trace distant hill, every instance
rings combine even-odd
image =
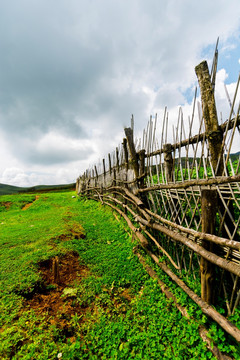
[[[68,190],[74,190],[76,185],[75,183],[70,183],[72,184],[51,185],[39,185],[32,187],[21,187],[4,184],[0,184],[0,195],[6,195],[18,193],[29,192],[45,192],[49,191]]]

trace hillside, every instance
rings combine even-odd
[[[38,192],[49,191],[70,190],[74,190],[75,188],[75,183],[71,183],[71,184],[50,185],[39,185],[32,187],[21,187],[4,184],[0,184],[0,195],[7,195],[25,192],[29,193],[30,192]]]

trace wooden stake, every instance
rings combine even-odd
[[[214,234],[215,230],[215,224],[217,204],[217,190],[212,190],[207,189],[202,191],[201,195],[202,199],[202,205],[201,203],[202,212],[202,232],[210,234]],[[214,291],[214,265],[210,262],[202,257],[200,263],[201,279],[201,298],[209,304],[214,304],[214,297],[213,299]],[[203,240],[202,243],[202,247],[207,250],[213,252],[213,243]]]
[[[59,267],[59,260],[57,256],[53,259],[52,268],[54,283],[59,284],[60,280]]]
[[[130,128],[125,128],[125,133],[127,140],[128,145],[131,156],[132,164],[134,170],[135,176],[135,178],[138,178],[139,174],[139,168],[137,156],[134,144],[133,137],[133,130]]]
[[[222,133],[218,123],[217,113],[214,95],[214,91],[212,85],[208,67],[207,62],[203,60],[197,67],[196,65],[195,71],[198,78],[201,94],[203,115],[205,124],[206,132],[209,144],[209,148],[211,156],[211,161],[216,175],[222,175],[223,170],[222,147]],[[217,160],[220,159],[220,162]]]
[[[171,152],[172,148],[171,144],[164,144],[163,146],[164,158],[164,162],[165,174],[167,183],[173,181],[173,161],[172,154]]]

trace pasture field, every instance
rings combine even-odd
[[[208,351],[198,332],[199,324],[208,324],[212,338],[218,343],[220,350],[239,360],[238,347],[215,324],[211,324],[192,301],[163,274],[157,269],[158,275],[172,290],[182,305],[186,306],[190,315],[194,315],[195,320],[183,318],[172,302],[163,295],[156,281],[149,277],[133,252],[133,247],[137,245],[124,230],[124,224],[122,220],[117,221],[110,210],[99,203],[82,198],[72,197],[75,193],[70,191],[0,196],[0,360],[11,359],[152,359],[214,359],[212,353]]]

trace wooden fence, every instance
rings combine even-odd
[[[195,68],[200,88],[202,106],[196,100],[196,91],[193,103],[192,117],[184,121],[181,107],[173,132],[173,143],[168,143],[168,112],[165,108],[160,136],[157,129],[157,117],[150,119],[141,139],[134,140],[133,125],[125,130],[125,137],[121,145],[98,164],[85,171],[77,180],[77,192],[108,205],[122,216],[141,245],[157,264],[201,307],[204,312],[215,320],[238,341],[240,341],[240,330],[226,319],[239,310],[240,294],[240,228],[240,153],[232,154],[232,147],[240,144],[240,125],[239,108],[234,112],[238,90],[239,78],[232,102],[227,94],[230,105],[229,119],[219,125],[214,97],[214,87],[217,64],[213,62],[213,69],[210,74],[205,60]],[[224,317],[210,305],[215,305],[216,309],[225,306]],[[199,125],[199,131],[193,136],[192,132],[197,120]],[[198,108],[198,120],[196,114]]]

